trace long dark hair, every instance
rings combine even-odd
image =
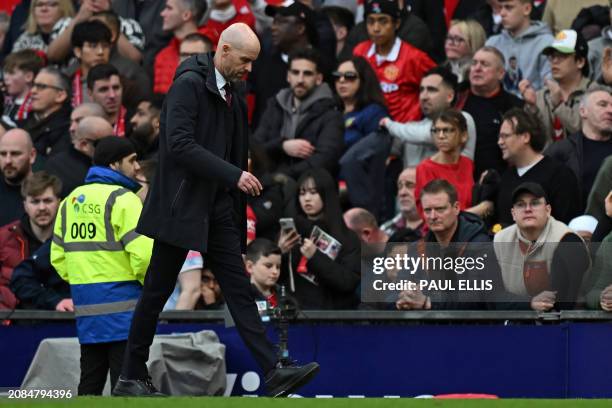
[[[297,181],[298,187],[295,202],[295,206],[297,213],[296,222],[299,227],[309,229],[305,232],[310,233],[309,226],[315,223],[338,240],[344,240],[348,234],[348,229],[344,223],[338,194],[337,185],[332,177],[327,170],[320,168],[306,170]],[[314,222],[308,220],[299,202],[300,191],[303,185],[311,178],[321,199],[323,204],[322,213],[320,219]]]
[[[371,104],[378,104],[386,108],[386,102],[380,86],[380,83],[375,72],[367,60],[359,56],[351,56],[340,61],[337,67],[338,67],[345,62],[351,61],[355,67],[357,73],[361,82],[355,96],[355,109],[360,110]],[[342,107],[343,105],[341,99],[339,102]]]

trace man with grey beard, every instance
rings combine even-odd
[[[0,227],[20,218],[24,212],[23,203],[20,191],[21,185],[27,176],[31,174],[32,170],[32,166],[36,158],[36,151],[33,146],[32,140],[29,134],[24,130],[19,128],[10,130],[0,137],[0,169],[1,173],[0,182]]]
[[[586,92],[580,104],[580,115],[582,122],[581,131],[551,145],[547,149],[544,154],[555,159],[570,168],[576,176],[581,194],[580,210],[584,210],[587,200],[597,174],[604,160],[612,154],[612,88],[601,86],[594,86]]]

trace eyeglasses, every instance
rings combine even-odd
[[[36,83],[36,82],[32,84],[32,89],[43,91],[47,89],[53,89],[59,91],[64,91],[64,89],[58,86],[41,83]]]
[[[458,36],[448,35],[445,40],[448,43],[455,45],[459,45],[466,42],[467,41],[463,38]]]
[[[359,78],[357,72],[350,71],[344,72],[336,71],[332,73],[332,75],[335,81],[339,81],[340,79],[344,78],[345,81],[350,82],[357,80]]]
[[[542,199],[535,199],[528,202],[524,201],[520,201],[514,204],[513,207],[518,210],[523,211],[527,209],[529,207],[533,209],[535,209],[544,205],[544,200]]]
[[[48,2],[37,2],[34,6],[34,8],[54,8],[58,6],[59,4],[59,2],[54,1],[50,1]]]
[[[571,56],[575,54],[571,53],[573,54],[568,54],[557,52],[553,52],[549,54],[548,53],[547,57],[550,62],[557,61],[564,61]]]
[[[430,131],[430,132],[432,136],[436,136],[439,134],[443,134],[444,136],[448,136],[456,132],[456,129],[451,127],[447,127],[443,128],[432,127]]]

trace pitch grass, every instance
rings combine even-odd
[[[471,400],[451,400],[417,399],[406,398],[398,399],[369,398],[361,399],[336,398],[332,399],[298,399],[242,398],[238,397],[224,398],[181,398],[177,397],[157,399],[92,397],[80,397],[67,400],[16,400],[0,399],[0,407],[46,407],[68,408],[73,407],[96,408],[132,408],[149,407],[160,408],[164,407],[179,408],[323,408],[403,408],[407,407],[426,408],[458,408],[467,407],[486,408],[490,407],[513,408],[569,408],[596,407],[609,408],[612,404],[612,400],[591,400],[587,399],[577,400],[527,399]]]

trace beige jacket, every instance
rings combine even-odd
[[[563,102],[554,109],[551,101],[550,92],[546,86],[537,92],[536,108],[547,139],[547,145],[551,143],[555,138],[555,132],[553,126],[555,116],[558,117],[565,132],[565,137],[571,134],[578,132],[581,128],[581,120],[579,110],[580,103],[582,97],[589,87],[592,81],[588,78],[583,78],[578,88],[570,96],[567,102]]]

